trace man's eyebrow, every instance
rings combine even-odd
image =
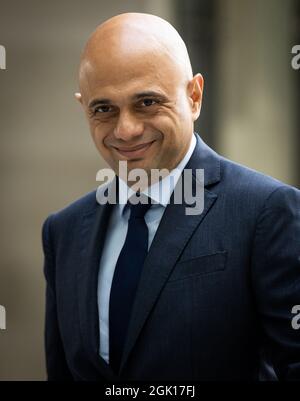
[[[167,101],[168,99],[165,95],[160,92],[152,91],[146,91],[144,92],[138,93],[133,96],[133,99],[139,100],[140,99],[148,97],[153,97],[158,98],[164,101]]]
[[[91,101],[88,105],[88,108],[92,108],[97,105],[106,104],[104,105],[111,104],[111,101],[108,99],[102,98],[98,98],[100,99],[95,99]]]
[[[132,98],[133,100],[137,100],[148,97],[154,97],[159,98],[166,101],[167,99],[167,97],[160,92],[154,91],[145,91],[133,95]],[[106,98],[100,98],[92,100],[89,104],[88,107],[88,108],[92,108],[99,105],[104,105],[102,104],[108,105],[112,104],[112,101],[110,99]]]

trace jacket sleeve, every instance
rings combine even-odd
[[[49,216],[43,224],[42,233],[42,240],[44,255],[44,273],[46,280],[46,302],[45,325],[45,344],[46,364],[48,381],[68,381],[73,380],[72,375],[69,369],[66,361],[65,354],[61,338],[57,315],[56,295],[55,286],[55,260],[50,237],[50,228],[51,216]]]
[[[252,283],[259,316],[265,354],[272,365],[279,380],[300,380],[300,329],[293,325],[295,306],[300,304],[300,191],[292,187],[284,185],[272,192],[266,201],[257,220],[252,257]]]

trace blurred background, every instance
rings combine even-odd
[[[0,44],[6,47],[6,70],[0,70],[0,161],[1,165],[0,284],[0,304],[5,306],[7,315],[6,330],[0,330],[0,380],[44,380],[46,376],[43,346],[44,314],[44,296],[43,257],[41,247],[41,225],[48,214],[63,207],[97,186],[95,179],[96,173],[104,164],[93,145],[83,113],[73,94],[77,89],[77,70],[80,53],[88,37],[98,24],[116,14],[133,11],[152,13],[165,18],[177,28],[187,44],[195,73],[200,71],[205,77],[204,103],[196,129],[208,144],[225,156],[295,186],[300,184],[299,138],[300,124],[300,70],[292,70],[292,47],[300,43],[300,0],[126,0],[67,0],[37,1],[0,0]]]

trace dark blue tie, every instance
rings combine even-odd
[[[109,352],[110,364],[116,373],[119,369],[129,321],[134,300],[142,268],[145,259],[148,251],[148,229],[144,219],[145,214],[151,205],[150,199],[147,204],[138,203],[137,205],[130,204],[130,215],[127,234],[124,245],[120,253],[115,269],[111,287],[109,309]]]

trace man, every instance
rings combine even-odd
[[[46,313],[46,353],[48,380],[259,380],[263,366],[273,369],[280,380],[300,379],[300,331],[292,327],[293,307],[300,303],[300,191],[283,183],[225,159],[209,148],[193,130],[193,124],[200,114],[204,81],[200,74],[193,75],[186,47],[175,29],[162,19],[146,14],[129,13],[114,17],[99,26],[89,39],[81,58],[79,77],[80,93],[75,95],[84,108],[96,147],[112,169],[119,175],[119,162],[127,162],[128,172],[143,168],[149,177],[154,169],[167,169],[175,180],[173,187],[164,184],[167,176],[161,180],[162,195],[157,192],[158,182],[152,181],[138,191],[132,183],[128,183],[127,204],[100,201],[105,192],[93,191],[62,210],[49,216],[43,226],[44,268],[47,284]],[[180,174],[189,169],[193,172],[193,185],[200,186],[196,174],[197,169],[204,169],[204,203],[202,213],[187,215],[187,201],[173,202]],[[131,193],[145,200],[138,207],[130,205]],[[119,195],[124,189],[123,180],[116,178]],[[103,188],[110,189],[112,181]]]

